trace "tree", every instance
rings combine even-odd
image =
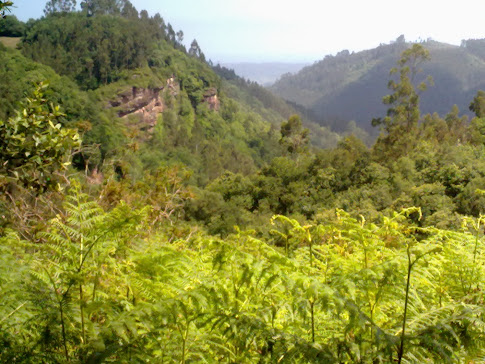
[[[482,118],[485,117],[485,91],[481,90],[479,90],[471,103],[469,107],[470,111],[474,112],[478,118]]]
[[[146,21],[150,20],[149,19],[149,15],[147,11],[148,10],[141,10],[140,13],[140,19]]]
[[[175,32],[171,24],[169,22],[167,25],[167,40],[173,44],[175,43]]]
[[[26,27],[25,28],[25,23],[19,21],[15,15],[11,15],[9,16],[4,18],[0,23],[0,36],[13,37],[19,37],[23,35]]]
[[[177,42],[180,44],[182,43],[184,38],[184,34],[182,30],[179,30],[176,34],[177,38]]]
[[[398,68],[392,68],[389,75],[399,74],[399,82],[391,79],[388,84],[388,88],[394,93],[383,97],[383,103],[389,106],[386,117],[373,119],[371,124],[374,126],[383,125],[383,128],[387,135],[381,137],[379,143],[389,146],[395,146],[402,150],[401,146],[406,150],[415,138],[413,136],[416,132],[417,127],[420,116],[419,102],[421,92],[426,90],[428,86],[432,84],[432,78],[430,77],[416,85],[417,77],[422,71],[420,67],[423,62],[430,60],[429,51],[419,44],[413,44],[413,46],[402,53],[398,64]]]
[[[308,145],[309,141],[309,129],[303,128],[300,116],[296,115],[292,115],[287,121],[282,123],[281,128],[281,136],[280,143],[290,154],[297,153],[304,151]]]
[[[76,0],[49,0],[46,4],[44,11],[44,13],[46,16],[50,14],[61,12],[70,12],[75,11],[76,5]]]
[[[121,11],[121,14],[123,17],[131,19],[131,18],[136,19],[138,18],[139,14],[137,10],[129,0],[125,0]]]
[[[121,13],[121,9],[124,2],[123,0],[85,0],[81,2],[81,8],[83,12],[90,16],[102,14],[111,15],[118,15]]]
[[[205,61],[205,56],[200,48],[196,39],[195,38],[192,42],[188,52],[189,55],[196,58],[200,59],[203,61]]]

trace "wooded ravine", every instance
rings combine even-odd
[[[485,214],[485,91],[472,90],[466,116],[455,105],[446,113],[422,114],[419,101],[433,83],[425,68],[437,53],[418,43],[400,44],[398,61],[389,69],[387,94],[381,95],[384,113],[371,116],[376,139],[355,122],[336,132],[303,107],[274,95],[271,91],[207,59],[195,39],[187,50],[183,31],[177,31],[159,15],[137,10],[128,0],[83,0],[79,11],[74,0],[48,0],[44,17],[23,23],[7,12],[13,3],[0,0],[0,62],[0,363],[485,363]],[[436,80],[433,87],[447,89]]]

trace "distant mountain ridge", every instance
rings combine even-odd
[[[289,73],[296,73],[309,64],[310,63],[268,62],[255,63],[251,62],[239,62],[235,63],[221,63],[222,66],[233,70],[240,76],[265,86],[268,86],[272,84],[283,75]]]
[[[359,127],[371,130],[371,118],[385,116],[386,108],[382,103],[382,97],[390,93],[387,88],[390,68],[395,67],[401,53],[411,45],[403,41],[398,41],[391,44],[352,54],[348,51],[343,51],[334,56],[327,56],[322,60],[303,69],[295,75],[285,75],[269,88],[278,95],[310,110],[322,124],[330,124],[336,131],[345,129],[349,121],[354,120]],[[485,40],[465,40],[460,47],[430,40],[422,44],[430,50],[431,60],[422,65],[423,72],[419,76],[424,79],[428,74],[433,77],[435,86],[431,87],[421,95],[421,110],[423,114],[436,112],[443,116],[449,112],[454,104],[458,105],[461,112],[468,114],[468,107],[478,89],[485,89]]]

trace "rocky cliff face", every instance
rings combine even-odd
[[[117,113],[119,117],[124,118],[133,115],[138,115],[139,117],[140,129],[151,130],[155,126],[158,114],[164,111],[164,105],[160,96],[160,93],[163,89],[163,87],[149,88],[143,88],[133,87],[119,94],[115,100],[110,101],[110,106],[118,108]]]
[[[138,118],[131,118],[130,126],[138,130],[143,131],[152,132],[156,124],[159,114],[163,112],[167,107],[164,102],[167,92],[170,97],[176,97],[180,91],[180,86],[173,76],[168,78],[165,85],[151,88],[143,88],[134,86],[119,93],[114,100],[109,101],[108,107],[116,108],[117,115],[121,118],[128,118],[134,116],[138,116]],[[210,110],[219,111],[220,107],[220,102],[216,88],[210,88],[203,94],[203,102],[207,103]]]
[[[209,109],[215,111],[219,111],[220,106],[220,102],[217,93],[217,89],[215,88],[210,88],[205,92],[203,96],[204,98],[204,102],[205,102],[209,105]]]

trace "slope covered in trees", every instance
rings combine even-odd
[[[344,130],[348,121],[355,120],[358,126],[369,131],[372,127],[370,121],[378,115],[384,115],[385,111],[380,99],[386,92],[389,71],[396,63],[402,51],[411,45],[402,39],[388,45],[382,45],[374,49],[350,54],[348,51],[343,51],[334,56],[328,56],[311,66],[306,67],[297,74],[284,76],[269,89],[285,99],[301,105],[312,111],[323,125],[329,125],[339,131]],[[454,46],[430,40],[422,44],[430,51],[431,61],[423,66],[424,74],[432,76],[437,86],[431,88],[422,95],[422,109],[424,113],[436,112],[443,117],[449,112],[455,103],[462,112],[467,112],[469,103],[478,89],[485,89],[485,63],[483,42],[476,40],[464,41],[461,46]]]
[[[144,168],[155,169],[163,163],[183,163],[194,171],[194,183],[203,184],[226,169],[246,173],[253,171],[277,153],[277,138],[274,130],[291,112],[291,106],[271,95],[271,103],[262,104],[250,95],[249,89],[231,85],[221,80],[204,61],[204,56],[196,42],[192,42],[193,47],[187,51],[182,44],[183,32],[175,32],[170,24],[166,25],[159,13],[151,18],[145,10],[139,13],[129,2],[93,4],[86,2],[82,12],[59,11],[59,4],[46,7],[47,16],[35,22],[30,22],[20,45],[22,56],[18,51],[2,49],[4,73],[2,108],[4,117],[10,117],[18,101],[33,88],[31,82],[47,79],[52,85],[45,93],[49,100],[65,106],[66,122],[77,123],[86,128],[84,138],[86,144],[99,145],[100,157],[92,158],[84,152],[80,153],[75,161],[78,165],[89,162],[89,169],[99,168],[106,155],[118,158],[116,169],[118,173],[142,176]],[[335,145],[336,136],[330,133],[328,145]],[[134,152],[126,155],[127,146]],[[259,92],[267,92],[259,86]]]
[[[310,145],[312,131],[291,108],[262,87],[243,80],[227,69],[205,63],[200,49],[187,53],[166,27],[145,44],[149,53],[131,53],[144,59],[135,64],[128,57],[117,64],[116,42],[132,37],[119,25],[146,26],[151,18],[124,2],[84,1],[83,13],[57,12],[31,24],[19,50],[0,49],[2,80],[0,134],[0,361],[16,363],[144,363],[148,362],[209,363],[476,363],[485,360],[484,285],[485,250],[484,223],[485,197],[485,92],[479,91],[469,101],[475,117],[470,121],[455,108],[445,117],[421,114],[420,99],[425,86],[412,83],[413,77],[426,75],[413,65],[428,61],[429,51],[417,44],[402,52],[385,100],[386,115],[372,115],[382,133],[371,148],[354,135],[340,138],[335,148],[323,149]],[[72,27],[73,43],[63,43],[61,34],[53,30],[66,19],[88,27],[86,33]],[[99,48],[70,68],[66,58],[70,51],[90,51],[86,44]],[[72,2],[49,1],[50,9],[67,9]],[[87,72],[93,60],[107,73]],[[40,41],[51,52],[45,55],[35,42]],[[106,30],[100,35],[88,29],[93,26]],[[114,49],[102,57],[103,44]]]

